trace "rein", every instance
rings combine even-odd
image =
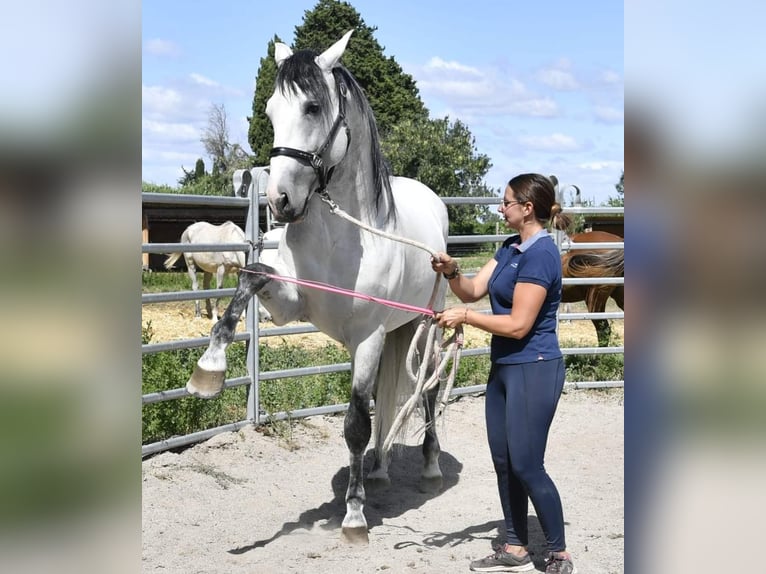
[[[434,258],[438,252],[434,250],[427,245],[421,242],[407,238],[391,234],[368,225],[352,216],[339,207],[330,197],[326,190],[318,192],[319,198],[329,206],[332,213],[348,221],[369,232],[391,240],[410,245],[428,252]]]
[[[386,299],[366,294],[316,281],[299,279],[260,271],[256,271],[245,268],[239,268],[240,271],[264,276],[274,280],[290,283],[315,289],[378,303],[396,309],[418,313],[434,318],[436,312],[431,309]]]

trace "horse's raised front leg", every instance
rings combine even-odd
[[[266,276],[248,272],[251,271],[274,272],[273,268],[256,262],[240,271],[238,278],[238,284],[234,295],[222,317],[212,328],[208,348],[200,358],[186,386],[187,391],[192,395],[203,398],[213,398],[221,392],[223,385],[226,367],[226,360],[225,351],[234,338],[236,327],[240,317],[245,310],[251,298],[271,280]]]
[[[342,525],[342,537],[347,541],[353,543],[367,543],[369,539],[366,520],[363,512],[365,500],[365,493],[363,481],[363,463],[365,451],[370,439],[372,432],[369,404],[381,356],[385,334],[381,328],[356,348],[352,353],[352,383],[351,398],[344,422],[344,434],[349,453],[349,482],[346,495],[346,513]]]

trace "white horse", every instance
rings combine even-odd
[[[170,270],[183,254],[194,292],[198,290],[197,274],[197,268],[203,271],[203,289],[209,289],[212,275],[216,275],[216,288],[221,289],[226,274],[234,273],[245,266],[246,260],[245,252],[178,252],[170,254],[166,259],[164,265],[166,269]],[[181,235],[181,244],[213,244],[246,243],[246,236],[243,230],[231,221],[227,221],[220,225],[216,225],[206,222],[196,222],[187,227]],[[211,301],[208,297],[206,301],[206,308],[208,316],[214,321],[218,321],[218,297],[215,301],[215,305],[211,307]],[[195,300],[195,317],[201,317],[199,300]]]
[[[367,524],[364,513],[363,455],[372,435],[370,399],[375,398],[375,463],[368,479],[387,484],[389,455],[382,446],[396,414],[397,398],[413,390],[403,361],[422,315],[267,277],[263,272],[330,284],[369,295],[423,307],[443,308],[446,283],[432,271],[428,252],[371,233],[329,211],[330,199],[348,214],[372,228],[420,242],[439,252],[445,250],[448,228],[447,211],[441,200],[428,187],[407,178],[390,177],[380,150],[375,119],[359,84],[339,62],[351,32],[321,54],[306,50],[293,53],[287,45],[276,43],[275,57],[278,68],[275,91],[268,102],[267,111],[275,132],[266,198],[277,221],[290,222],[280,242],[277,262],[272,266],[255,263],[240,273],[237,291],[221,320],[212,328],[210,345],[201,357],[186,387],[195,396],[215,396],[222,387],[226,365],[225,348],[233,339],[235,322],[256,292],[278,326],[293,320],[307,320],[348,348],[352,358],[352,391],[343,431],[351,459],[342,534],[348,541],[368,541]],[[437,387],[428,393],[424,405],[426,428],[423,445],[422,487],[434,490],[441,488],[442,476],[438,461],[440,449],[433,422]]]

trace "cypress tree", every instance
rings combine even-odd
[[[302,24],[295,27],[295,49],[311,49],[321,53],[339,39],[349,30],[354,30],[341,62],[354,76],[364,90],[374,113],[381,136],[385,137],[396,124],[402,121],[415,121],[428,118],[428,112],[420,97],[416,84],[411,75],[405,73],[393,57],[385,57],[383,48],[373,36],[378,27],[369,27],[351,4],[337,0],[320,0],[313,10],[305,12]]]

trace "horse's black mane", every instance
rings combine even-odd
[[[372,110],[362,89],[348,70],[340,64],[332,69],[336,83],[343,82],[348,87],[349,101],[355,103],[364,120],[368,124],[370,136],[370,149],[376,193],[376,207],[380,209],[382,197],[387,197],[390,209],[386,217],[390,220],[395,217],[395,213],[389,177],[390,170],[380,148],[377,126]],[[276,85],[281,92],[296,94],[300,91],[319,103],[326,117],[330,98],[329,89],[315,60],[318,53],[311,50],[301,50],[296,52],[282,63],[277,72]]]

